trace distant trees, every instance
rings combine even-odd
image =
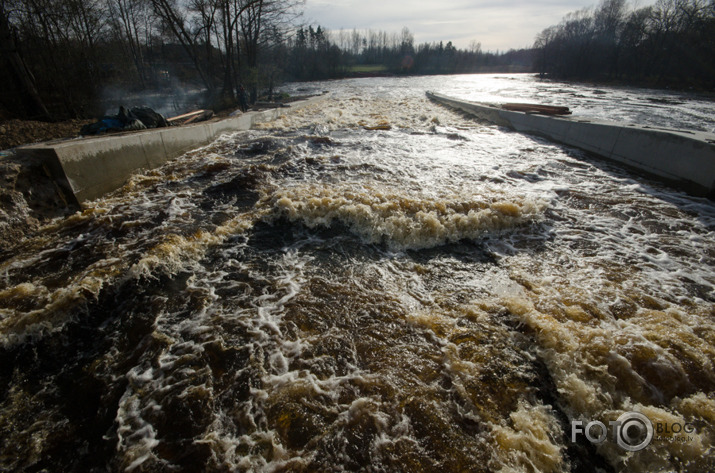
[[[314,80],[338,77],[346,72],[348,65],[347,55],[351,53],[342,50],[337,44],[330,41],[328,34],[320,25],[316,29],[310,26],[306,28],[300,27],[288,45],[290,52],[286,71],[289,77],[299,80]]]
[[[239,85],[245,85],[254,101],[263,87],[271,90],[279,80],[308,80],[382,74],[432,74],[507,71],[531,71],[534,63],[541,73],[567,79],[608,79],[646,82],[662,85],[715,87],[715,0],[659,0],[650,7],[631,8],[626,0],[603,0],[596,7],[570,13],[558,24],[544,30],[535,38],[534,49],[493,53],[482,51],[479,42],[460,50],[452,42],[416,43],[409,28],[395,33],[367,30],[329,32],[320,26],[294,26],[304,0],[0,0],[0,114],[44,119],[89,116],[104,114],[103,97],[109,88],[127,92],[176,88],[180,84],[205,90],[214,108],[235,104]]]
[[[44,119],[97,116],[106,113],[109,95],[127,98],[133,93],[171,91],[184,86],[205,91],[205,105],[217,108],[228,107],[237,102],[237,91],[243,84],[255,101],[263,88],[269,91],[281,80],[310,80],[381,74],[431,74],[507,70],[512,67],[530,71],[531,60],[530,51],[512,51],[503,54],[483,52],[478,42],[463,51],[450,42],[416,44],[412,33],[407,27],[398,32],[370,31],[330,32],[320,26],[295,26],[304,0],[0,0],[0,115]]]
[[[532,70],[533,59],[532,50],[509,51],[504,53],[483,52],[479,43],[473,42],[468,49],[459,49],[449,42],[415,44],[413,34],[405,27],[398,34],[372,30],[362,31],[358,30],[331,32],[319,27],[311,27],[298,29],[293,39],[288,43],[290,59],[286,68],[286,77],[297,80],[310,80],[382,74],[441,74],[474,72],[515,71],[526,72]]]
[[[711,88],[715,86],[715,0],[659,0],[650,7],[630,9],[625,0],[604,0],[594,9],[586,9],[567,15],[560,24],[547,28],[537,36],[534,46],[537,50],[536,67],[542,73],[568,79],[610,79],[651,83],[656,85],[693,86]]]

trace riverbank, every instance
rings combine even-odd
[[[6,150],[24,145],[60,139],[65,139],[78,137],[80,131],[83,126],[97,121],[97,119],[72,119],[53,122],[46,122],[33,120],[13,119],[0,120],[0,150]],[[285,96],[271,101],[270,103],[281,104],[286,104],[307,98],[307,96]],[[236,111],[236,106],[225,109],[214,111],[214,117],[219,119],[226,118]],[[271,108],[263,98],[251,110],[260,110]]]
[[[221,135],[253,128],[256,124],[276,119],[292,110],[298,109],[321,97],[302,96],[303,100],[295,98],[286,99],[291,105],[262,102],[257,110],[230,117],[227,111],[215,119],[195,124],[94,136],[79,140],[63,140],[24,146],[3,153],[0,164],[0,252],[16,245],[19,236],[35,231],[43,220],[69,215],[80,209],[84,201],[99,198],[121,186],[136,172],[159,167],[165,162],[186,152],[209,144]]]
[[[54,122],[46,122],[18,119],[0,120],[0,150],[5,150],[23,145],[58,139],[77,137],[82,126],[89,123],[93,123],[96,119],[73,119]],[[715,90],[699,88],[684,84],[677,86],[665,86],[652,82],[632,82],[613,80],[562,80],[549,74],[542,76],[533,71],[533,76],[548,82],[598,88],[605,87],[622,89],[635,87],[668,93],[679,92],[695,94],[705,100],[715,101]],[[403,77],[427,77],[445,75],[442,73],[412,75],[397,74],[386,69],[358,69],[348,72],[345,76],[331,80]],[[532,74],[531,70],[516,66],[506,68],[502,66],[482,67],[478,72],[450,74],[454,76],[467,76],[477,74],[508,74],[519,73]],[[228,117],[236,108],[215,111],[215,117],[220,118]],[[288,103],[306,98],[302,96],[281,97],[277,102]],[[668,102],[660,98],[653,98],[652,102],[668,105]],[[321,81],[311,81],[305,83],[318,83]]]
[[[95,121],[91,119],[74,119],[56,122],[45,122],[29,120],[12,119],[0,122],[0,150],[4,150],[27,144],[72,137],[77,136],[81,127]]]

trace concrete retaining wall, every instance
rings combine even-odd
[[[520,132],[538,135],[557,142],[576,147],[605,158],[619,162],[663,179],[695,195],[715,195],[715,134],[703,132],[624,124],[599,120],[587,120],[570,117],[552,117],[504,110],[494,105],[469,102],[433,93],[428,93],[429,98],[495,124],[512,128]]]
[[[129,134],[111,135],[55,142],[40,143],[17,148],[15,152],[20,156],[39,158],[45,168],[55,180],[61,193],[67,202],[77,205],[89,200],[95,199],[123,185],[132,174],[141,169],[151,169],[160,166],[165,162],[190,150],[209,144],[221,134],[250,129],[257,123],[270,121],[322,99],[324,97],[314,97],[303,101],[293,102],[290,107],[246,113],[236,117],[213,122],[206,122],[187,126],[153,129]]]

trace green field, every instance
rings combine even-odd
[[[353,65],[348,68],[348,72],[355,73],[373,73],[384,72],[388,70],[386,65],[379,64],[367,64],[363,65]]]

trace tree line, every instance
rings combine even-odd
[[[283,42],[292,29],[293,20],[299,15],[302,0],[0,0],[0,76],[0,106],[4,115],[43,119],[95,116],[103,114],[102,96],[107,87],[131,93],[145,91],[167,91],[180,86],[203,89],[211,105],[218,107],[236,103],[239,86],[243,84],[255,96],[260,83],[271,74],[272,46]]]
[[[169,93],[180,88],[201,90],[205,106],[221,109],[236,104],[243,85],[254,102],[262,89],[271,91],[278,82],[288,80],[310,80],[381,74],[425,74],[509,70],[531,70],[531,51],[483,52],[478,42],[463,51],[449,42],[415,44],[413,34],[406,28],[397,34],[380,31],[329,31],[319,26],[298,26],[303,0],[0,0],[0,118],[19,117],[49,120],[103,115],[107,109],[106,90],[117,90],[122,98],[140,92]]]
[[[613,80],[667,87],[695,87],[711,91],[715,86],[715,0],[658,0],[654,5],[632,9],[625,0],[603,0],[597,7],[569,13],[559,24],[545,29],[537,36],[534,46],[536,53],[535,66],[540,73],[563,79]]]
[[[319,26],[297,26],[303,0],[0,0],[0,116],[49,119],[98,116],[105,112],[104,93],[110,89],[130,93],[172,91],[184,87],[202,90],[204,105],[219,109],[235,104],[243,84],[254,101],[263,89],[271,91],[278,82],[288,80],[309,80],[392,74],[431,74],[533,70],[559,78],[633,81],[676,86],[692,85],[703,88],[715,87],[715,0],[660,0],[650,7],[631,8],[625,0],[603,0],[597,7],[570,13],[558,24],[539,33],[532,49],[485,53],[477,41],[460,50],[450,42],[416,43],[409,29],[394,33],[369,30],[329,31]]]
[[[309,80],[370,75],[401,74],[442,74],[499,71],[532,71],[533,55],[531,50],[510,50],[504,53],[483,51],[480,43],[473,41],[467,49],[458,49],[451,41],[415,44],[414,36],[407,27],[399,33],[369,30],[365,31],[358,30],[330,32],[319,27],[315,29],[311,27],[299,28],[288,44],[288,62],[286,71],[292,80]]]

